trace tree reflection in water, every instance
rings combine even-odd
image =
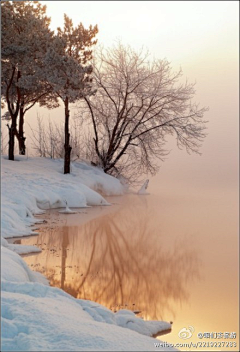
[[[64,227],[58,229],[54,229],[51,234],[47,233],[39,235],[38,242],[45,243],[47,248],[53,248],[39,255],[37,260],[44,264],[45,275],[50,279],[52,285],[60,287],[75,297],[96,301],[114,310],[125,308],[141,311],[145,319],[163,319],[164,310],[169,310],[174,315],[171,308],[173,301],[181,302],[188,299],[188,282],[199,278],[199,261],[197,252],[183,239],[176,242],[167,249],[166,239],[155,226],[151,212],[148,208],[146,197],[130,197],[130,201],[117,211],[98,218],[80,226]],[[61,272],[56,272],[59,267]]]

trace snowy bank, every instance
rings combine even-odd
[[[32,251],[35,247],[27,248],[23,246],[9,244],[3,237],[7,238],[33,234],[29,226],[37,222],[33,214],[39,214],[48,208],[65,207],[65,199],[70,207],[85,207],[95,205],[108,205],[107,201],[95,190],[107,195],[123,195],[123,188],[119,181],[110,176],[106,175],[100,170],[83,163],[73,163],[71,175],[62,175],[62,161],[38,158],[28,158],[23,157],[14,162],[2,159],[2,256],[1,260],[2,270],[1,281],[2,293],[1,314],[2,326],[1,351],[73,351],[90,350],[139,351],[156,350],[154,346],[155,340],[151,336],[171,328],[170,323],[155,321],[145,321],[137,317],[132,311],[122,310],[115,313],[97,303],[85,300],[76,299],[60,289],[48,286],[48,281],[39,273],[33,272],[16,252]],[[157,350],[174,350],[170,348],[166,349],[157,348]]]
[[[15,161],[10,161],[2,157],[2,192],[1,237],[6,238],[23,236],[35,234],[29,227],[40,220],[34,219],[34,214],[39,214],[44,213],[44,209],[66,207],[66,200],[69,207],[83,207],[101,205],[110,205],[97,191],[107,196],[114,195],[122,195],[124,192],[123,187],[118,180],[106,174],[100,169],[90,166],[85,163],[75,162],[71,164],[71,174],[63,175],[63,160],[43,158],[29,158],[17,156]],[[30,248],[23,248],[17,245],[8,244],[2,238],[2,244],[21,254],[30,250]],[[31,247],[32,252],[40,250],[37,248]]]
[[[76,299],[60,289],[48,286],[46,280],[41,274],[33,272],[29,269],[23,259],[17,254],[6,248],[2,247],[2,305],[1,309],[2,327],[2,351],[59,351],[102,350],[141,351],[154,350],[154,339],[143,335],[150,335],[158,331],[170,328],[170,324],[165,322],[144,321],[125,309],[115,314],[110,310],[94,302]]]

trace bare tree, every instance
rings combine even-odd
[[[7,146],[8,142],[7,140],[7,136],[4,132],[2,128],[1,129],[1,155],[2,155],[6,154],[7,150]]]
[[[105,172],[116,176],[120,174],[130,179],[145,173],[155,174],[158,169],[157,159],[163,160],[168,153],[164,148],[167,136],[175,135],[178,148],[184,148],[189,152],[199,153],[199,148],[205,136],[205,122],[202,117],[207,108],[200,108],[190,100],[194,95],[194,84],[184,83],[179,83],[182,74],[181,70],[173,73],[167,60],[156,60],[148,61],[149,54],[142,51],[136,52],[129,47],[125,47],[119,43],[111,49],[102,48],[96,53],[94,65],[94,79],[98,93],[93,97],[85,97],[88,114],[92,122],[92,146],[95,150],[95,163],[101,166]]]
[[[31,133],[32,148],[35,150],[37,155],[41,157],[60,158],[64,158],[64,130],[61,123],[52,122],[49,117],[48,121],[44,122],[42,117],[39,115],[37,115],[37,128],[33,129],[30,125]],[[73,161],[80,158],[84,159],[83,150],[84,152],[82,134],[81,121],[73,116],[72,123],[70,126],[69,131],[71,136],[70,138],[70,142],[72,146],[71,160]]]
[[[52,123],[49,119],[48,121],[48,125],[44,124],[41,116],[37,115],[37,129],[35,130],[29,125],[31,130],[31,134],[32,146],[34,150],[36,150],[37,155],[41,157],[49,157],[54,158],[54,155],[55,149],[53,149],[53,144],[56,149],[57,149],[58,145],[58,137],[60,137],[53,134],[53,128]]]

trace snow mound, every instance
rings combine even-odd
[[[30,269],[22,258],[16,253],[9,249],[5,247],[1,246],[1,281],[20,282],[41,282],[48,285],[48,280],[42,275],[40,273],[34,272]]]
[[[171,324],[167,322],[161,321],[146,321],[136,316],[133,311],[123,309],[118,311],[119,312],[114,313],[110,310],[94,302],[88,301],[83,301],[82,299],[81,304],[84,310],[90,314],[96,321],[102,322],[106,322],[110,324],[114,324],[122,327],[130,329],[144,335],[148,336],[152,336],[157,334],[157,333],[171,329]]]
[[[142,351],[155,350],[154,343],[154,339],[115,325],[96,321],[81,308],[81,305],[74,300],[63,296],[55,292],[55,295],[49,295],[50,290],[46,290],[44,297],[32,295],[15,292],[2,291],[2,351],[7,351],[11,350],[20,351],[83,351],[91,350],[134,351]],[[28,285],[35,286],[32,283]]]
[[[119,310],[116,314],[116,315],[115,319],[118,326],[120,326],[128,328],[144,335],[150,336],[157,335],[159,332],[171,329],[171,324],[167,322],[161,321],[145,321],[137,317],[136,316],[132,311],[126,310]]]
[[[94,190],[101,190],[102,194],[109,195],[119,195],[123,194],[123,187],[119,181],[113,177],[105,174],[102,170],[86,164],[78,162],[72,163],[72,173],[65,175],[62,172],[63,161],[36,157],[34,158],[18,157],[16,162],[10,161],[2,157],[2,222],[2,237],[6,238],[30,235],[35,233],[29,229],[29,226],[37,222],[33,214],[43,214],[45,209],[56,208],[65,208],[67,203],[69,207],[77,208],[82,207],[104,205],[110,204],[98,193]],[[14,250],[18,251],[17,246]]]
[[[17,260],[16,254],[12,254],[10,268],[19,273],[18,280],[13,282],[8,279],[2,277],[2,351],[7,351],[11,350],[20,351],[77,351],[81,350],[85,351],[89,350],[136,351],[144,351],[155,350],[153,338],[137,333],[137,328],[128,327],[130,320],[134,322],[136,327],[140,324],[147,326],[144,331],[148,335],[159,329],[159,322],[155,322],[156,326],[149,324],[138,318],[130,311],[120,311],[115,314],[106,308],[94,302],[76,299],[59,289],[42,284],[42,283],[32,281],[40,279],[36,277],[27,277],[26,272],[27,269],[21,259]],[[167,328],[168,323],[164,323],[161,327]],[[13,267],[14,262],[18,267]],[[16,276],[10,278],[16,280]],[[4,249],[5,254],[8,249]],[[169,348],[166,350],[175,350]]]
[[[148,178],[141,187],[137,193],[140,195],[149,195],[146,190],[147,190],[149,182]]]

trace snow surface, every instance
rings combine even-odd
[[[71,174],[64,175],[62,170],[63,166],[63,161],[58,159],[38,158],[29,158],[17,156],[17,161],[10,161],[2,157],[2,211],[1,215],[2,219],[2,237],[7,238],[36,234],[28,226],[40,221],[35,219],[33,214],[39,214],[44,213],[44,209],[55,208],[66,208],[66,200],[69,207],[83,207],[101,205],[110,205],[98,192],[101,191],[105,196],[116,195],[122,195],[124,191],[123,187],[118,180],[106,174],[100,169],[90,166],[85,163],[76,162],[71,164],[72,169]],[[11,248],[17,251],[17,246],[14,248],[11,244]],[[1,244],[6,245],[4,241]]]
[[[150,337],[160,331],[171,329],[170,323],[157,321],[145,321],[137,317],[133,312],[126,310],[121,310],[116,313],[92,301],[76,299],[58,288],[50,287],[46,278],[39,273],[32,271],[17,253],[25,253],[40,250],[36,247],[16,245],[8,243],[5,238],[30,235],[34,233],[29,226],[41,220],[34,219],[34,214],[41,214],[46,208],[66,207],[66,202],[71,207],[83,207],[95,205],[108,205],[107,201],[99,194],[95,190],[107,195],[120,195],[124,193],[123,188],[119,181],[105,174],[100,170],[84,163],[73,163],[71,175],[62,175],[62,160],[57,160],[19,157],[16,162],[6,160],[2,157],[2,209],[1,266],[2,270],[1,281],[2,292],[1,311],[1,324],[2,328],[1,345],[1,351],[84,351],[88,350],[139,351],[156,350],[153,344],[156,340]],[[157,348],[157,350],[176,350],[169,348]]]
[[[140,195],[146,195],[150,194],[146,192],[148,191],[146,191],[148,187],[149,182],[148,178],[141,187],[137,193]]]

